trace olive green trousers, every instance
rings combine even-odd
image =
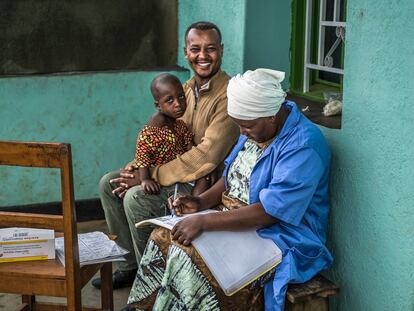
[[[146,246],[152,227],[135,228],[135,223],[148,219],[164,216],[170,214],[167,204],[168,197],[174,194],[175,185],[162,187],[159,195],[146,195],[140,185],[130,188],[122,199],[112,193],[112,190],[116,188],[116,185],[112,185],[109,180],[119,177],[119,171],[113,171],[103,176],[100,181],[100,197],[110,234],[117,235],[116,243],[130,252],[126,257],[126,261],[117,263],[119,270],[124,271],[136,269]],[[180,184],[180,193],[190,194],[192,188],[191,184]]]

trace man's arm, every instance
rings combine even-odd
[[[202,142],[185,153],[179,156],[175,159],[163,165],[156,167],[152,172],[152,177],[162,185],[171,185],[177,182],[187,182],[199,179],[214,170],[224,159],[227,155],[229,151],[233,146],[239,134],[239,130],[237,126],[227,115],[227,107],[226,103],[221,102],[217,104],[214,114],[210,116],[212,121],[206,130]],[[227,101],[225,95],[220,101]]]

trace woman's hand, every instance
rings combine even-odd
[[[194,239],[204,232],[204,215],[195,215],[190,217],[185,218],[176,224],[171,231],[172,239],[177,241],[181,244],[186,245],[184,246],[189,246]]]
[[[168,205],[170,209],[175,209],[176,215],[180,216],[184,214],[188,214],[195,213],[201,210],[202,205],[201,200],[199,197],[195,197],[188,195],[179,195],[174,201],[172,197],[171,196],[168,200]]]

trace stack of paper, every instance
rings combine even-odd
[[[89,232],[91,233],[78,234],[79,257],[80,261],[80,266],[84,266],[84,265],[125,260],[123,256],[129,252],[119,246],[113,241],[109,239],[107,235],[101,232]],[[64,243],[64,238],[56,238],[55,242],[56,252],[59,259],[65,266]]]
[[[20,228],[12,227],[14,228],[8,228],[0,229],[0,262],[26,261],[33,260],[42,260],[53,259],[55,258],[54,237],[54,231],[46,229]]]

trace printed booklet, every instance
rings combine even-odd
[[[282,259],[282,255],[281,251],[272,240],[261,238],[254,229],[241,231],[218,231],[204,232],[191,243],[197,250],[227,296],[231,296],[278,265]],[[173,216],[166,216],[142,221],[136,224],[136,228],[147,225],[157,225],[171,230],[175,224],[184,218],[193,216],[195,214],[188,214],[181,217]],[[205,213],[218,212],[213,210],[207,210],[199,213]]]

